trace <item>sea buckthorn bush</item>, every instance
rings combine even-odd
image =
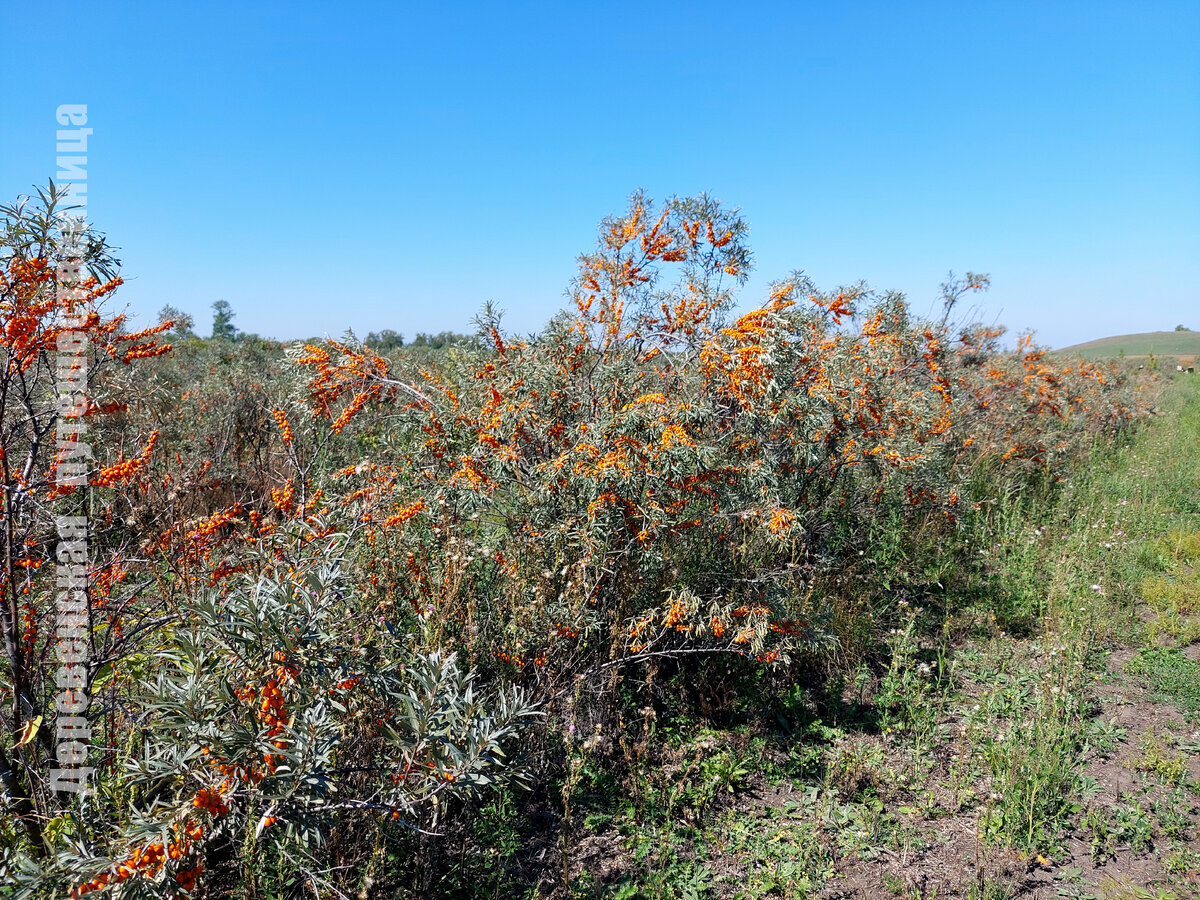
[[[187,619],[159,637],[157,663],[138,698],[140,706],[118,780],[134,813],[120,829],[91,818],[87,807],[67,816],[64,828],[77,838],[48,865],[27,859],[15,877],[28,896],[42,896],[53,885],[72,898],[110,889],[122,896],[175,896],[187,893],[204,872],[213,847],[259,845],[259,853],[303,867],[323,891],[337,885],[337,878],[326,874],[320,852],[336,828],[340,842],[369,841],[377,830],[436,828],[442,806],[512,780],[518,773],[504,763],[504,746],[537,713],[517,689],[498,694],[477,690],[452,653],[423,651],[416,635],[401,633],[373,619],[347,594],[337,555],[340,539],[310,541],[298,556],[265,562],[258,574],[200,594],[189,606]]]
[[[573,678],[660,656],[732,652],[767,664],[818,653],[837,642],[823,581],[856,565],[863,538],[881,518],[954,548],[972,512],[998,486],[1056,474],[1098,437],[1126,428],[1137,413],[1130,392],[1116,371],[1083,362],[1055,360],[1025,336],[1011,352],[999,349],[1000,330],[968,326],[953,332],[947,317],[960,296],[987,286],[984,275],[946,283],[946,320],[920,321],[897,294],[877,294],[860,285],[823,293],[799,272],[773,285],[763,306],[735,318],[728,310],[749,265],[745,223],[706,198],[671,202],[657,214],[640,194],[625,215],[602,224],[598,250],[581,258],[571,309],[529,339],[505,334],[491,309],[481,315],[478,346],[453,350],[439,365],[397,366],[365,347],[332,342],[295,353],[296,363],[310,372],[310,404],[332,430],[371,444],[372,454],[334,474],[366,536],[360,570],[387,608],[406,609],[485,668],[556,696]]]
[[[122,406],[113,388],[172,349],[158,339],[164,327],[130,331],[123,315],[105,314],[106,300],[122,284],[104,237],[63,220],[64,193],[52,184],[48,191],[0,208],[0,513],[3,520],[4,562],[0,567],[0,624],[4,647],[0,676],[0,781],[8,830],[41,850],[59,805],[48,784],[48,771],[57,766],[53,723],[56,687],[57,563],[69,560],[71,551],[58,552],[58,516],[78,517],[87,510],[88,499],[109,496],[142,468],[158,437],[152,433],[133,436],[127,443],[98,441]],[[85,610],[72,610],[70,630],[82,633],[95,667],[123,654],[123,630],[136,624],[140,610],[130,606],[130,585],[125,583],[124,559],[136,551],[99,516],[90,526],[91,569]],[[109,737],[100,719],[92,733],[96,744]]]
[[[649,741],[653,694],[666,672],[685,673],[702,712],[721,694],[749,704],[764,682],[795,696],[820,668],[889,655],[888,628],[911,622],[913,602],[952,603],[953,585],[980,567],[975,541],[990,503],[1005,493],[1050,489],[1095,444],[1130,428],[1148,409],[1118,368],[1053,356],[1023,336],[1009,349],[1000,330],[953,320],[960,299],[988,286],[986,275],[947,280],[941,319],[916,317],[901,296],[856,285],[824,291],[798,271],[771,285],[757,307],[736,312],[751,264],[746,222],[708,197],[671,200],[659,208],[638,193],[625,213],[602,222],[596,249],[580,257],[568,307],[529,337],[506,332],[501,314],[485,306],[474,338],[415,348],[345,339],[278,344],[245,335],[206,341],[172,333],[170,320],[138,333],[98,309],[119,282],[99,236],[89,245],[94,457],[86,485],[60,495],[46,434],[55,428],[50,350],[56,340],[53,209],[8,208],[0,314],[7,371],[0,429],[9,556],[5,572],[4,775],[3,875],[21,896],[185,897],[369,892],[369,882],[427,890],[448,863],[439,840],[468,846],[525,783],[539,814],[568,818],[583,759],[637,787],[631,721]],[[46,790],[52,738],[38,727],[53,700],[53,502],[89,508],[94,522],[89,593],[94,794],[62,797]]]

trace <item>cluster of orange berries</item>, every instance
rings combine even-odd
[[[90,485],[97,487],[110,486],[120,483],[125,483],[141,469],[147,465],[154,447],[158,441],[160,433],[157,429],[151,432],[146,445],[138,455],[129,459],[105,468],[90,479]]]
[[[790,636],[799,636],[807,633],[810,624],[806,621],[798,620],[782,620],[771,623],[771,631]]]
[[[170,353],[173,349],[173,345],[168,343],[162,344],[155,342],[146,342],[131,347],[124,351],[121,358],[122,362],[127,365],[138,359],[152,358]]]
[[[45,342],[45,336],[41,329],[43,318],[48,311],[50,304],[32,305],[20,314],[12,315],[0,335],[0,342],[9,349],[10,366],[17,366],[24,372],[35,361],[37,353]]]
[[[281,679],[277,676],[268,679],[261,690],[250,685],[235,690],[236,696],[244,702],[259,700],[257,715],[260,720],[269,727],[268,735],[273,737],[281,733],[287,721],[287,716],[281,688]],[[276,670],[286,672],[292,671],[281,666]]]
[[[31,259],[25,259],[14,257],[9,261],[8,277],[0,276],[0,288],[6,288],[14,281],[29,281],[34,280],[43,281],[50,277],[52,271],[48,266],[48,260],[43,257],[35,257]]]
[[[423,499],[418,499],[411,504],[399,508],[397,512],[385,519],[383,523],[383,527],[389,527],[404,523],[415,516],[425,508],[425,503]]]
[[[285,514],[289,514],[294,508],[294,483],[289,479],[282,489],[271,488],[270,491],[272,502],[276,509]]]
[[[101,283],[94,277],[88,277],[81,282],[79,286],[86,292],[74,299],[74,303],[85,302],[93,302],[110,293],[125,282],[119,277],[111,279],[107,282]],[[120,315],[109,321],[111,326],[106,329],[105,333],[112,333],[124,320],[126,316]],[[66,304],[70,304],[72,300],[68,299]],[[159,332],[166,329],[158,328]]]
[[[218,761],[211,764],[219,774],[224,776],[215,793],[220,797],[224,797],[226,792],[237,781],[244,781],[256,786],[264,779],[264,774],[253,767],[248,768],[239,764],[232,765]],[[200,749],[204,756],[211,755],[212,751],[208,747],[204,747]]]
[[[372,393],[365,391],[358,391],[351,401],[342,411],[332,425],[333,432],[341,432],[350,421],[363,407],[370,398]]]
[[[374,352],[364,349],[364,353],[357,353],[335,340],[328,344],[342,356],[341,362],[335,364],[329,352],[315,345],[305,345],[305,353],[297,359],[297,364],[315,367],[317,374],[309,383],[310,398],[315,408],[315,415],[334,421],[332,430],[340,432],[355,414],[371,399],[394,399],[397,392],[394,385],[386,383],[389,370],[387,361]],[[335,420],[332,411],[341,398],[351,392],[355,395]]]
[[[292,428],[284,412],[279,409],[273,409],[272,414],[281,432],[283,441],[287,444],[293,443],[294,435]]]
[[[677,630],[686,630],[687,626],[682,624],[687,612],[685,604],[678,600],[673,600],[671,603],[664,621],[664,627],[673,627]]]
[[[194,807],[205,811],[215,816],[222,816],[229,812],[229,807],[220,791],[204,788],[197,793],[192,801]]]
[[[662,449],[670,449],[674,444],[679,444],[692,449],[695,449],[697,445],[695,440],[689,435],[684,427],[676,423],[671,423],[664,428],[661,440]]]
[[[183,859],[203,834],[203,827],[197,822],[188,819],[184,826],[184,834],[166,845],[160,840],[155,840],[143,847],[134,849],[130,855],[106,871],[87,881],[72,888],[69,895],[74,900],[85,895],[128,880],[136,876],[151,877],[157,875],[167,861],[177,861]],[[202,871],[202,863],[198,860],[194,865],[177,873],[174,878],[184,891],[191,892]]]
[[[449,485],[453,486],[460,481],[465,480],[473,491],[491,490],[494,485],[492,481],[480,471],[478,461],[468,455],[462,455],[460,459],[460,468],[453,473],[449,480]]]
[[[27,604],[22,604],[22,641],[26,650],[31,651],[36,643],[38,632],[38,625],[36,615],[32,607]]]
[[[773,511],[768,527],[770,532],[777,535],[787,531],[791,527],[795,520],[795,514],[789,510],[781,509],[777,509]]]
[[[244,511],[242,505],[238,503],[229,508],[213,515],[204,520],[194,528],[189,531],[186,536],[189,543],[193,545],[203,545],[238,518]]]
[[[155,340],[149,339],[173,327],[175,322],[168,320],[157,325],[132,333],[115,335],[110,350],[110,355],[115,355],[117,349],[116,345],[122,343],[128,343],[132,345],[125,350],[122,356],[122,360],[126,365],[137,359],[156,357],[171,352],[172,344],[160,344]]]
[[[180,871],[176,874],[175,879],[183,891],[191,893],[202,872],[202,864],[198,861],[194,866]]]

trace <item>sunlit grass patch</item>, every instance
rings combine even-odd
[[[1143,597],[1152,608],[1159,612],[1194,613],[1200,610],[1200,580],[1192,578],[1171,578],[1157,576],[1144,579],[1141,589]]]
[[[1141,593],[1148,606],[1156,613],[1149,627],[1149,636],[1153,643],[1183,646],[1200,641],[1200,591],[1200,575],[1187,573],[1176,576],[1154,576],[1144,579],[1141,586]]]
[[[1171,748],[1172,741],[1169,736],[1161,735],[1151,728],[1141,739],[1139,743],[1140,753],[1130,761],[1130,766],[1137,771],[1149,773],[1168,785],[1179,785],[1183,783],[1188,771],[1186,762],[1183,756]]]
[[[1180,562],[1187,563],[1200,560],[1200,531],[1193,531],[1180,528],[1173,530],[1160,542],[1164,549],[1171,557]]]

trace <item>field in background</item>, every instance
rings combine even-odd
[[[1143,359],[1153,355],[1161,359],[1175,356],[1183,365],[1194,364],[1195,356],[1200,355],[1200,331],[1159,331],[1136,334],[1113,336],[1069,346],[1054,352],[1063,355],[1078,355],[1090,359],[1116,358],[1121,356],[1132,359]]]

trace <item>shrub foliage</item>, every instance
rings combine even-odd
[[[886,629],[910,600],[944,601],[952,573],[971,571],[973,521],[1002,492],[1050,486],[1097,441],[1128,429],[1145,410],[1117,368],[1051,356],[1026,336],[1006,350],[1000,329],[953,321],[959,298],[987,287],[986,275],[948,280],[941,320],[919,319],[901,296],[854,285],[824,292],[799,271],[772,285],[762,304],[738,316],[733,307],[752,264],[746,222],[708,197],[671,200],[660,208],[638,193],[625,213],[603,221],[595,250],[581,257],[568,308],[528,338],[506,333],[499,313],[485,307],[475,337],[419,347],[346,339],[284,346],[255,338],[202,341],[169,319],[138,333],[101,309],[120,281],[102,236],[90,234],[85,255],[91,466],[86,484],[64,490],[53,477],[64,457],[53,358],[67,309],[58,299],[62,238],[54,192],[5,208],[0,304],[0,478],[3,482],[4,598],[2,867],[18,896],[180,897],[238,892],[237,884],[334,896],[380,876],[380,860],[410,849],[406,867],[426,884],[439,864],[431,849],[450,832],[466,834],[487,797],[538,778],[543,800],[580,773],[568,762],[576,733],[598,734],[628,712],[627,675],[681,665],[704,680],[707,661],[726,660],[787,688],[843,655],[887,654]],[[87,588],[92,792],[53,793],[55,512],[87,513],[92,532]]]

